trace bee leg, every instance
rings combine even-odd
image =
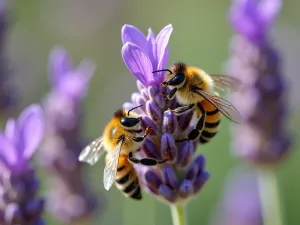
[[[195,106],[195,104],[188,104],[190,105],[185,105],[177,108],[173,110],[171,108],[170,110],[176,114],[177,115],[178,115],[188,112],[192,110],[194,110]]]
[[[133,153],[131,151],[128,156],[129,159],[132,163],[145,165],[148,166],[153,166],[159,164],[164,163],[168,160],[158,161],[152,158],[148,158],[138,159],[133,157]]]
[[[199,107],[201,111],[201,116],[198,121],[196,125],[196,128],[190,131],[188,135],[188,138],[182,140],[178,140],[175,142],[182,142],[188,140],[193,140],[197,139],[200,135],[203,129],[205,123],[206,115],[205,109],[199,104]]]
[[[168,94],[164,94],[160,92],[160,96],[161,95],[166,98],[170,100],[174,98],[175,97],[175,93],[176,93],[178,89],[176,88],[172,89]]]
[[[203,108],[201,104],[199,104],[199,107],[201,112],[201,116],[198,121],[196,125],[196,128],[191,131],[190,132],[188,135],[188,139],[190,140],[194,140],[199,137],[201,132],[202,132],[205,122],[206,116],[206,112],[204,108]]]
[[[136,142],[142,142],[152,131],[150,127],[148,126],[146,129],[146,131],[145,135],[141,136],[132,137],[132,140]]]

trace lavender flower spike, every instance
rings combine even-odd
[[[46,97],[43,102],[46,118],[46,134],[39,160],[44,168],[52,174],[51,179],[52,191],[50,192],[49,201],[50,210],[57,218],[66,223],[74,223],[90,217],[96,208],[96,197],[89,190],[88,185],[82,174],[82,166],[77,159],[80,152],[84,145],[80,132],[80,124],[82,120],[82,111],[81,104],[84,98],[88,88],[89,81],[93,74],[96,66],[90,61],[83,60],[77,68],[73,68],[70,57],[66,50],[62,47],[56,47],[51,51],[49,63],[49,76],[52,86],[52,90]]]
[[[29,161],[35,152],[43,138],[44,134],[44,118],[42,110],[39,105],[33,104],[25,109],[20,115],[17,120],[11,119],[8,120],[6,126],[5,131],[0,131],[0,164],[1,168],[0,177],[1,196],[0,213],[0,224],[13,225],[13,224],[26,225],[39,225],[44,224],[41,216],[44,206],[44,199],[36,196],[39,188],[39,183],[36,177],[34,168],[31,166]]]
[[[143,144],[142,149],[138,154],[142,157],[151,157],[157,159],[158,161],[167,160],[167,162],[154,167],[140,166],[142,165],[135,166],[139,175],[142,187],[147,191],[172,205],[181,204],[197,194],[209,177],[209,173],[205,169],[205,160],[204,156],[195,154],[197,143],[192,141],[179,143],[175,141],[188,133],[190,127],[194,125],[191,119],[191,114],[179,116],[175,116],[168,108],[173,107],[177,104],[176,99],[172,100],[168,100],[161,96],[159,92],[165,92],[160,87],[164,74],[153,74],[152,71],[165,68],[167,63],[169,51],[167,46],[173,27],[169,25],[162,29],[156,37],[150,28],[146,38],[141,31],[134,27],[126,24],[122,29],[122,39],[123,43],[122,54],[125,63],[132,74],[138,79],[137,84],[140,93],[133,93],[131,103],[125,103],[123,107],[130,107],[145,103],[136,112],[142,116],[142,127],[150,126],[154,131],[147,138]]]
[[[281,5],[281,0],[264,0],[260,1],[248,0],[234,0],[230,16],[232,26],[236,33],[232,40],[231,47],[231,57],[229,63],[229,72],[232,76],[240,79],[244,84],[243,90],[233,96],[233,102],[237,107],[242,115],[245,119],[245,124],[234,127],[235,138],[234,143],[234,151],[241,158],[261,166],[264,165],[271,166],[275,165],[285,157],[290,150],[291,138],[285,128],[287,113],[287,87],[285,77],[282,75],[279,55],[266,34],[279,10]],[[235,19],[239,17],[239,21]]]

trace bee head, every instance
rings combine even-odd
[[[185,72],[186,66],[184,63],[178,62],[179,63],[175,63],[172,67],[170,71],[170,69],[165,69],[161,70],[153,71],[153,73],[158,72],[165,71],[167,72],[165,78],[164,82],[161,83],[161,86],[165,87],[166,86],[171,86],[178,89],[182,87],[185,83],[186,79]]]
[[[131,111],[142,106],[142,105],[135,107],[129,110],[125,116],[120,119],[120,122],[124,129],[131,130],[137,130],[141,129],[141,123],[140,125],[141,119],[141,117],[138,117],[135,113],[131,112]],[[131,116],[130,114],[131,113]]]

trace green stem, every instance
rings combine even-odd
[[[175,205],[170,205],[172,217],[173,225],[187,225],[185,214],[185,209],[184,205],[177,204]]]
[[[283,219],[281,214],[280,203],[278,187],[275,171],[271,170],[265,170],[261,169],[258,175],[259,179],[259,192],[261,204],[263,220],[263,224],[266,225],[283,225]]]

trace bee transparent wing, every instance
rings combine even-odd
[[[121,148],[123,141],[122,139],[118,144],[113,150],[108,152],[108,160],[104,169],[104,175],[103,179],[104,187],[106,190],[109,190],[113,184],[114,183],[117,171],[117,170]]]
[[[103,137],[100,137],[98,138],[86,146],[81,152],[78,158],[79,161],[89,163],[87,164],[93,165],[99,160],[105,151],[103,147]]]
[[[240,114],[236,108],[228,101],[211,92],[203,92],[199,90],[193,90],[193,92],[197,93],[207,100],[208,101],[213,105],[226,117],[232,121],[238,123],[242,123],[243,121],[243,120]]]
[[[239,79],[232,77],[224,75],[220,75],[210,74],[211,78],[213,79],[214,85],[217,88],[225,91],[236,92],[241,88],[242,84],[242,83]]]

